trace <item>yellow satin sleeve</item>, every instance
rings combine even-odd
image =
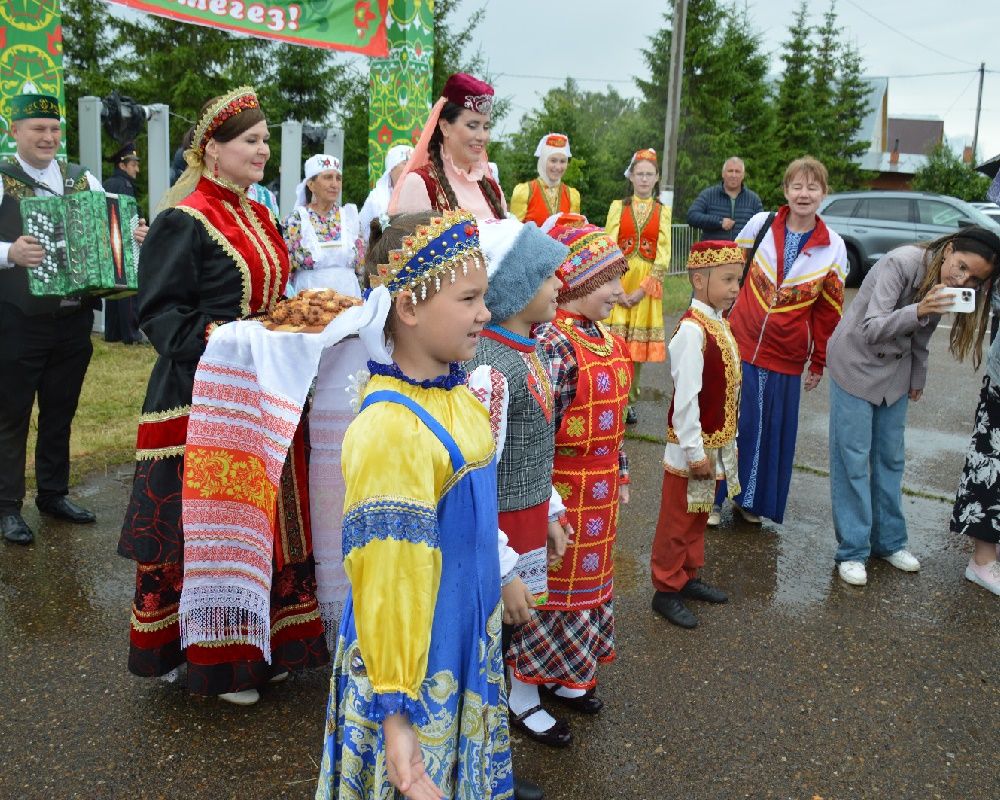
[[[516,185],[513,191],[510,199],[509,210],[518,220],[523,221],[525,217],[530,193],[530,182],[522,183]]]
[[[621,200],[616,200],[611,203],[608,212],[605,227],[605,233],[617,243],[621,219],[623,205]]]
[[[568,189],[570,200],[570,213],[580,213],[581,203],[580,191],[572,187],[567,187]]]
[[[670,265],[671,252],[672,212],[670,207],[661,204],[660,218],[656,251],[652,273],[658,280],[662,280]]]

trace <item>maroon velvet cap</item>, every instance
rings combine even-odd
[[[492,111],[494,92],[493,87],[481,80],[467,73],[455,73],[448,78],[442,93],[447,101],[482,114],[490,115]]]

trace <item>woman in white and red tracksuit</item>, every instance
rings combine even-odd
[[[842,237],[827,227],[815,212],[827,191],[827,171],[820,161],[806,156],[791,162],[784,175],[784,192],[788,204],[780,208],[759,246],[729,320],[741,353],[743,376],[737,442],[741,493],[733,499],[737,509],[748,522],[760,522],[761,516],[782,523],[790,484],[794,456],[801,384],[807,392],[818,386],[825,366],[827,341],[841,318],[847,261]],[[741,247],[751,248],[769,215],[760,212],[749,221],[735,240]],[[802,374],[808,361],[808,371],[803,382]]]

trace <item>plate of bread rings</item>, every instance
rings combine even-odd
[[[348,308],[362,305],[363,301],[359,298],[347,295],[328,289],[312,289],[305,290],[293,297],[278,302],[273,309],[262,321],[267,330],[288,332],[311,333],[322,332],[331,321]]]

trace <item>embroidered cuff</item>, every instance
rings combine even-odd
[[[507,574],[503,576],[501,582],[501,586],[504,587],[508,585],[517,577],[518,577],[518,573],[516,569],[512,568]]]
[[[661,280],[654,275],[650,275],[643,279],[639,285],[644,291],[648,297],[655,299],[662,299],[663,290]]]
[[[353,507],[344,517],[342,546],[345,557],[355,549],[363,547],[371,541],[389,539],[414,543],[423,543],[435,549],[439,545],[436,512],[428,507],[399,500],[381,500],[372,502],[363,502]]]
[[[396,714],[405,714],[412,724],[423,725],[428,723],[428,715],[422,704],[418,701],[411,698],[403,692],[388,692],[386,693],[375,693],[367,709],[367,717],[373,721],[381,723],[389,716]]]

